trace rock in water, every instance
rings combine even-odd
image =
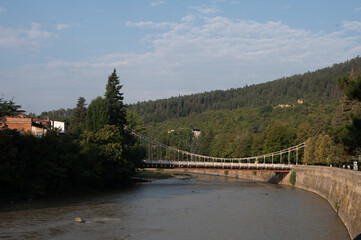
[[[78,217],[77,218],[76,217],[74,221],[79,223],[83,223],[86,222],[82,219]]]

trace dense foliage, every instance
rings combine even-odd
[[[361,69],[361,58],[357,57],[352,60],[315,71],[284,78],[269,82],[224,91],[220,90],[209,92],[153,101],[140,102],[129,107],[138,112],[142,117],[145,123],[152,122],[161,122],[170,118],[179,117],[186,117],[193,113],[200,113],[212,110],[230,110],[242,107],[278,106],[278,104],[295,103],[298,99],[302,99],[307,103],[326,103],[330,100],[338,99],[343,95],[338,86],[335,80],[339,76],[344,75],[348,75],[352,69]]]
[[[287,148],[305,141],[311,136],[315,136],[326,131],[333,117],[333,112],[337,105],[338,101],[334,100],[327,104],[318,104],[312,105],[302,104],[298,104],[293,107],[285,108],[262,107],[254,108],[240,108],[232,110],[224,110],[210,111],[199,114],[192,114],[187,117],[179,118],[174,118],[155,124],[147,124],[146,127],[147,134],[153,138],[165,144],[189,151],[205,155],[223,157],[248,157]],[[193,128],[197,128],[201,129],[201,134],[199,138],[195,138],[191,130]]]
[[[359,128],[360,122],[361,104],[356,100],[359,95],[361,77],[355,75],[353,69],[361,69],[361,58],[357,57],[352,60],[323,69],[262,84],[224,91],[218,91],[135,104],[129,107],[139,113],[145,123],[146,130],[149,136],[163,143],[185,150],[205,155],[224,157],[245,157],[267,153],[285,148],[307,141],[307,147],[303,161],[308,164],[346,164],[358,154],[360,134]],[[201,135],[197,138],[192,134],[191,128],[201,128]],[[350,97],[343,97],[343,92]]]
[[[49,131],[44,137],[38,138],[30,133],[22,134],[14,130],[6,129],[0,130],[0,199],[28,198],[66,193],[72,193],[76,191],[86,191],[92,189],[99,189],[120,187],[131,183],[131,178],[140,159],[144,158],[145,153],[141,146],[131,134],[124,131],[124,124],[128,123],[133,128],[139,130],[143,129],[136,113],[131,111],[126,112],[122,101],[123,100],[115,70],[109,78],[117,81],[108,81],[105,98],[99,97],[93,100],[86,109],[85,99],[80,96],[71,121],[70,135],[59,135],[54,131]],[[65,113],[64,117],[67,116],[66,111],[57,110],[45,113]],[[3,110],[9,103],[3,101],[0,106]],[[19,106],[10,103],[16,107],[11,111],[17,114]],[[121,111],[119,115],[112,115],[112,111]],[[110,90],[115,89],[114,94],[107,94]],[[63,120],[58,118],[54,114],[52,119]]]
[[[16,105],[12,100],[8,101],[7,101],[2,98],[0,98],[0,117],[16,115],[25,111],[20,109],[21,107],[20,105]]]
[[[66,109],[62,108],[61,109],[49,111],[42,112],[40,115],[37,115],[33,113],[30,113],[29,116],[32,117],[44,119],[48,118],[52,120],[62,121],[67,123],[71,122],[72,117],[74,112],[74,109],[69,109],[71,108]]]
[[[109,101],[99,96],[96,99],[92,100],[88,107],[87,112],[86,125],[86,129],[89,131],[95,132],[99,130],[105,125],[109,124],[110,113],[109,112]]]

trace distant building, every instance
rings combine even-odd
[[[7,128],[19,131],[20,132],[28,133],[29,132],[36,136],[41,136],[45,135],[47,131],[51,128],[50,121],[49,119],[41,119],[31,118],[24,114],[20,114],[16,116],[5,116],[3,119],[2,123],[0,123],[4,128],[5,124]]]
[[[298,99],[297,103],[299,104],[303,104],[304,102],[304,100],[302,99]]]
[[[283,108],[288,108],[292,106],[288,104],[287,104],[280,104],[276,107]]]
[[[53,121],[52,119],[51,124],[51,129],[53,129],[62,134],[66,133],[65,122],[57,121]]]
[[[200,129],[193,128],[192,131],[194,135],[195,138],[198,138],[201,134],[201,133]]]

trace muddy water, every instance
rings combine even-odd
[[[283,240],[296,239],[300,240],[325,239],[341,240],[350,239],[343,224],[336,214],[325,200],[312,193],[283,186],[245,181],[215,176],[202,176],[198,175],[190,179],[183,179],[175,178],[140,184],[129,190],[68,198],[62,198],[43,201],[30,201],[23,203],[16,203],[0,208],[0,239],[155,239],[241,239],[248,240],[255,239]],[[86,223],[74,223],[76,216],[85,219]]]

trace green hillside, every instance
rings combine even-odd
[[[334,130],[333,122],[348,113],[344,113],[344,107],[340,100],[343,95],[337,84],[337,77],[344,75],[350,75],[352,69],[361,70],[361,58],[357,57],[349,61],[318,70],[261,84],[223,91],[216,91],[140,103],[129,106],[129,109],[138,112],[145,124],[145,134],[165,144],[196,153],[221,157],[246,157],[274,151],[292,146],[314,137],[327,148],[332,148],[332,153],[335,158],[332,162],[338,162],[347,155],[343,150],[341,144],[337,147],[331,147],[330,136]],[[191,128],[201,129],[201,137],[195,138]],[[304,102],[297,102],[300,98]]]
[[[166,99],[145,102],[141,102],[129,106],[129,109],[134,110],[141,115],[145,123],[152,122],[161,122],[167,119],[178,117],[184,117],[194,113],[200,113],[212,110],[230,110],[242,107],[258,107],[267,105],[274,106],[281,104],[287,104],[295,103],[298,99],[302,99],[307,103],[315,104],[328,102],[333,99],[338,99],[343,95],[337,86],[337,77],[341,75],[349,75],[352,69],[361,69],[361,59],[359,56],[354,59],[312,72],[291,76],[260,84],[248,86],[242,88],[232,89],[224,91],[220,90],[184,96],[174,97]]]

